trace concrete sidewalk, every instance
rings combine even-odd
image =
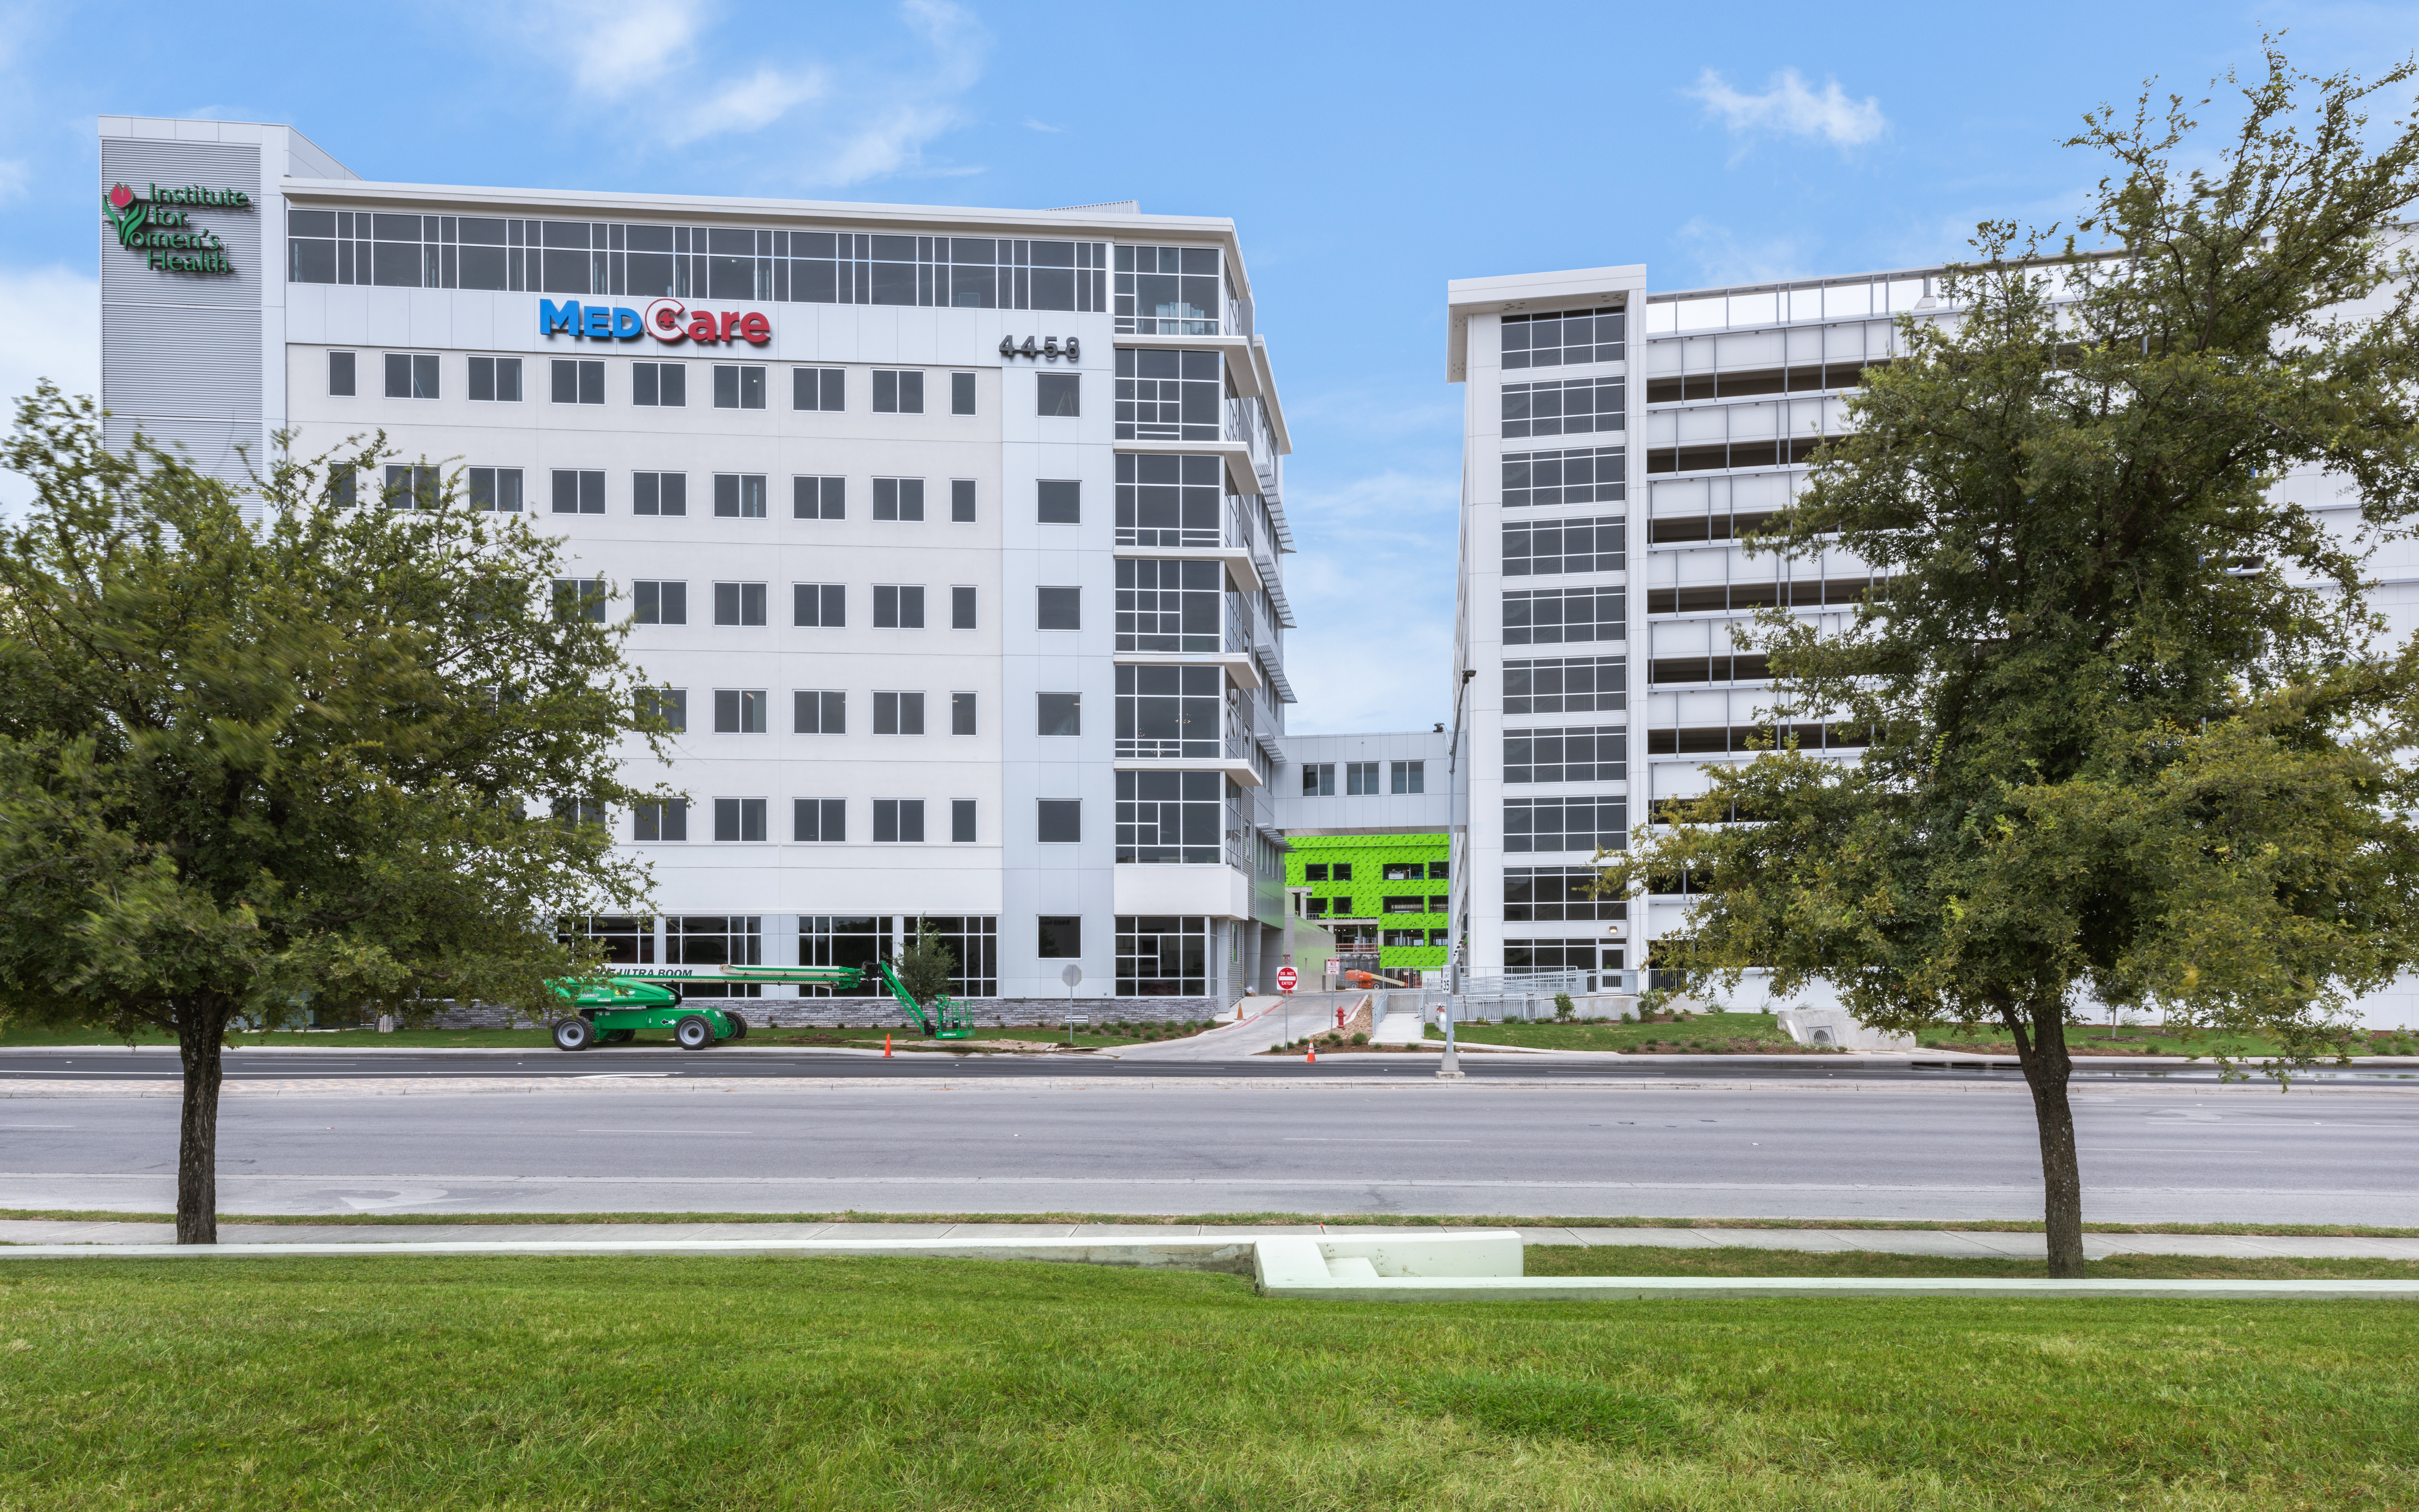
[[[222,1223],[222,1242],[389,1243],[456,1241],[598,1241],[927,1239],[961,1241],[1038,1239],[1236,1239],[1322,1233],[1320,1226],[793,1223],[732,1224],[254,1225]],[[2041,1234],[1961,1230],[1580,1227],[1519,1227],[1524,1244],[1705,1249],[1734,1246],[1827,1252],[1858,1251],[1957,1257],[2044,1258],[2046,1242]],[[2419,1261],[2419,1238],[2086,1234],[2086,1254],[2093,1260],[2125,1253],[2228,1257],[2372,1258]],[[18,1244],[155,1244],[174,1242],[172,1224],[0,1219],[0,1242]],[[1335,1226],[1323,1230],[1332,1239],[1454,1232],[1431,1227]]]

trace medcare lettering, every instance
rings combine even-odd
[[[580,340],[628,341],[648,333],[668,344],[686,339],[707,345],[739,340],[759,347],[771,341],[772,330],[768,317],[761,312],[689,312],[676,300],[657,300],[649,305],[644,315],[628,307],[591,305],[567,301],[561,304],[543,299],[539,301],[539,332],[543,337],[564,333]]]

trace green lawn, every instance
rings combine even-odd
[[[547,1508],[2326,1508],[2409,1506],[2419,1500],[2419,1307],[2397,1304],[1832,1300],[1397,1305],[1264,1301],[1239,1276],[934,1260],[316,1259],[260,1263],[80,1261],[0,1266],[0,1509],[537,1506]]]
[[[1535,1048],[1641,1052],[1649,1049],[1703,1053],[1782,1053],[1798,1050],[1774,1016],[1759,1013],[1707,1012],[1679,1022],[1574,1024],[1512,1022],[1497,1025],[1460,1024],[1455,1028],[1456,1041],[1474,1044],[1506,1044]],[[1431,1025],[1425,1038],[1442,1041],[1443,1029]]]
[[[1624,1245],[1532,1245],[1525,1248],[1525,1272],[1532,1275],[1651,1275],[2042,1278],[2046,1272],[2042,1261],[1998,1257],[1942,1257],[1860,1251],[1826,1252],[1737,1246],[1701,1249]],[[2088,1263],[2091,1277],[2119,1279],[2419,1279],[2419,1261],[2372,1259],[2244,1258],[2134,1255]]]

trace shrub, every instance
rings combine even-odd
[[[1369,1037],[1366,1033],[1357,1032],[1351,1036],[1350,1042],[1356,1045],[1363,1045],[1369,1042]]]
[[[1576,1005],[1568,993],[1557,993],[1554,997],[1555,1015],[1558,1020],[1568,1022],[1576,1012]]]

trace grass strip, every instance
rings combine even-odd
[[[2010,1257],[1934,1257],[1871,1251],[1810,1251],[1738,1246],[1695,1249],[1651,1246],[1527,1245],[1524,1273],[1532,1276],[1656,1276],[1986,1278],[2044,1279],[2045,1261]],[[2252,1257],[2131,1255],[2087,1262],[2088,1278],[2146,1280],[2419,1279],[2419,1261],[2372,1258]]]
[[[1297,1226],[1478,1228],[1515,1227],[1919,1231],[2040,1233],[2045,1225],[2027,1220],[1908,1220],[1387,1214],[1258,1211],[1173,1215],[1073,1211],[1009,1212],[902,1212],[845,1211],[815,1212],[686,1212],[635,1211],[527,1213],[488,1212],[294,1214],[219,1214],[221,1223],[274,1226],[344,1226],[375,1227],[713,1223],[990,1224]],[[2085,1223],[2084,1231],[2102,1234],[2419,1238],[2419,1228],[2360,1225],[2157,1224]],[[173,1213],[100,1210],[0,1209],[0,1219],[76,1222],[172,1223]]]
[[[0,1353],[10,1432],[0,1436],[0,1508],[367,1506],[948,1508],[1764,1508],[2382,1507],[2419,1504],[2419,1306],[2142,1300],[1802,1298],[1425,1304],[1268,1301],[1233,1275],[916,1259],[432,1259],[406,1265],[337,1257],[229,1268],[112,1259],[12,1265],[0,1272]]]

